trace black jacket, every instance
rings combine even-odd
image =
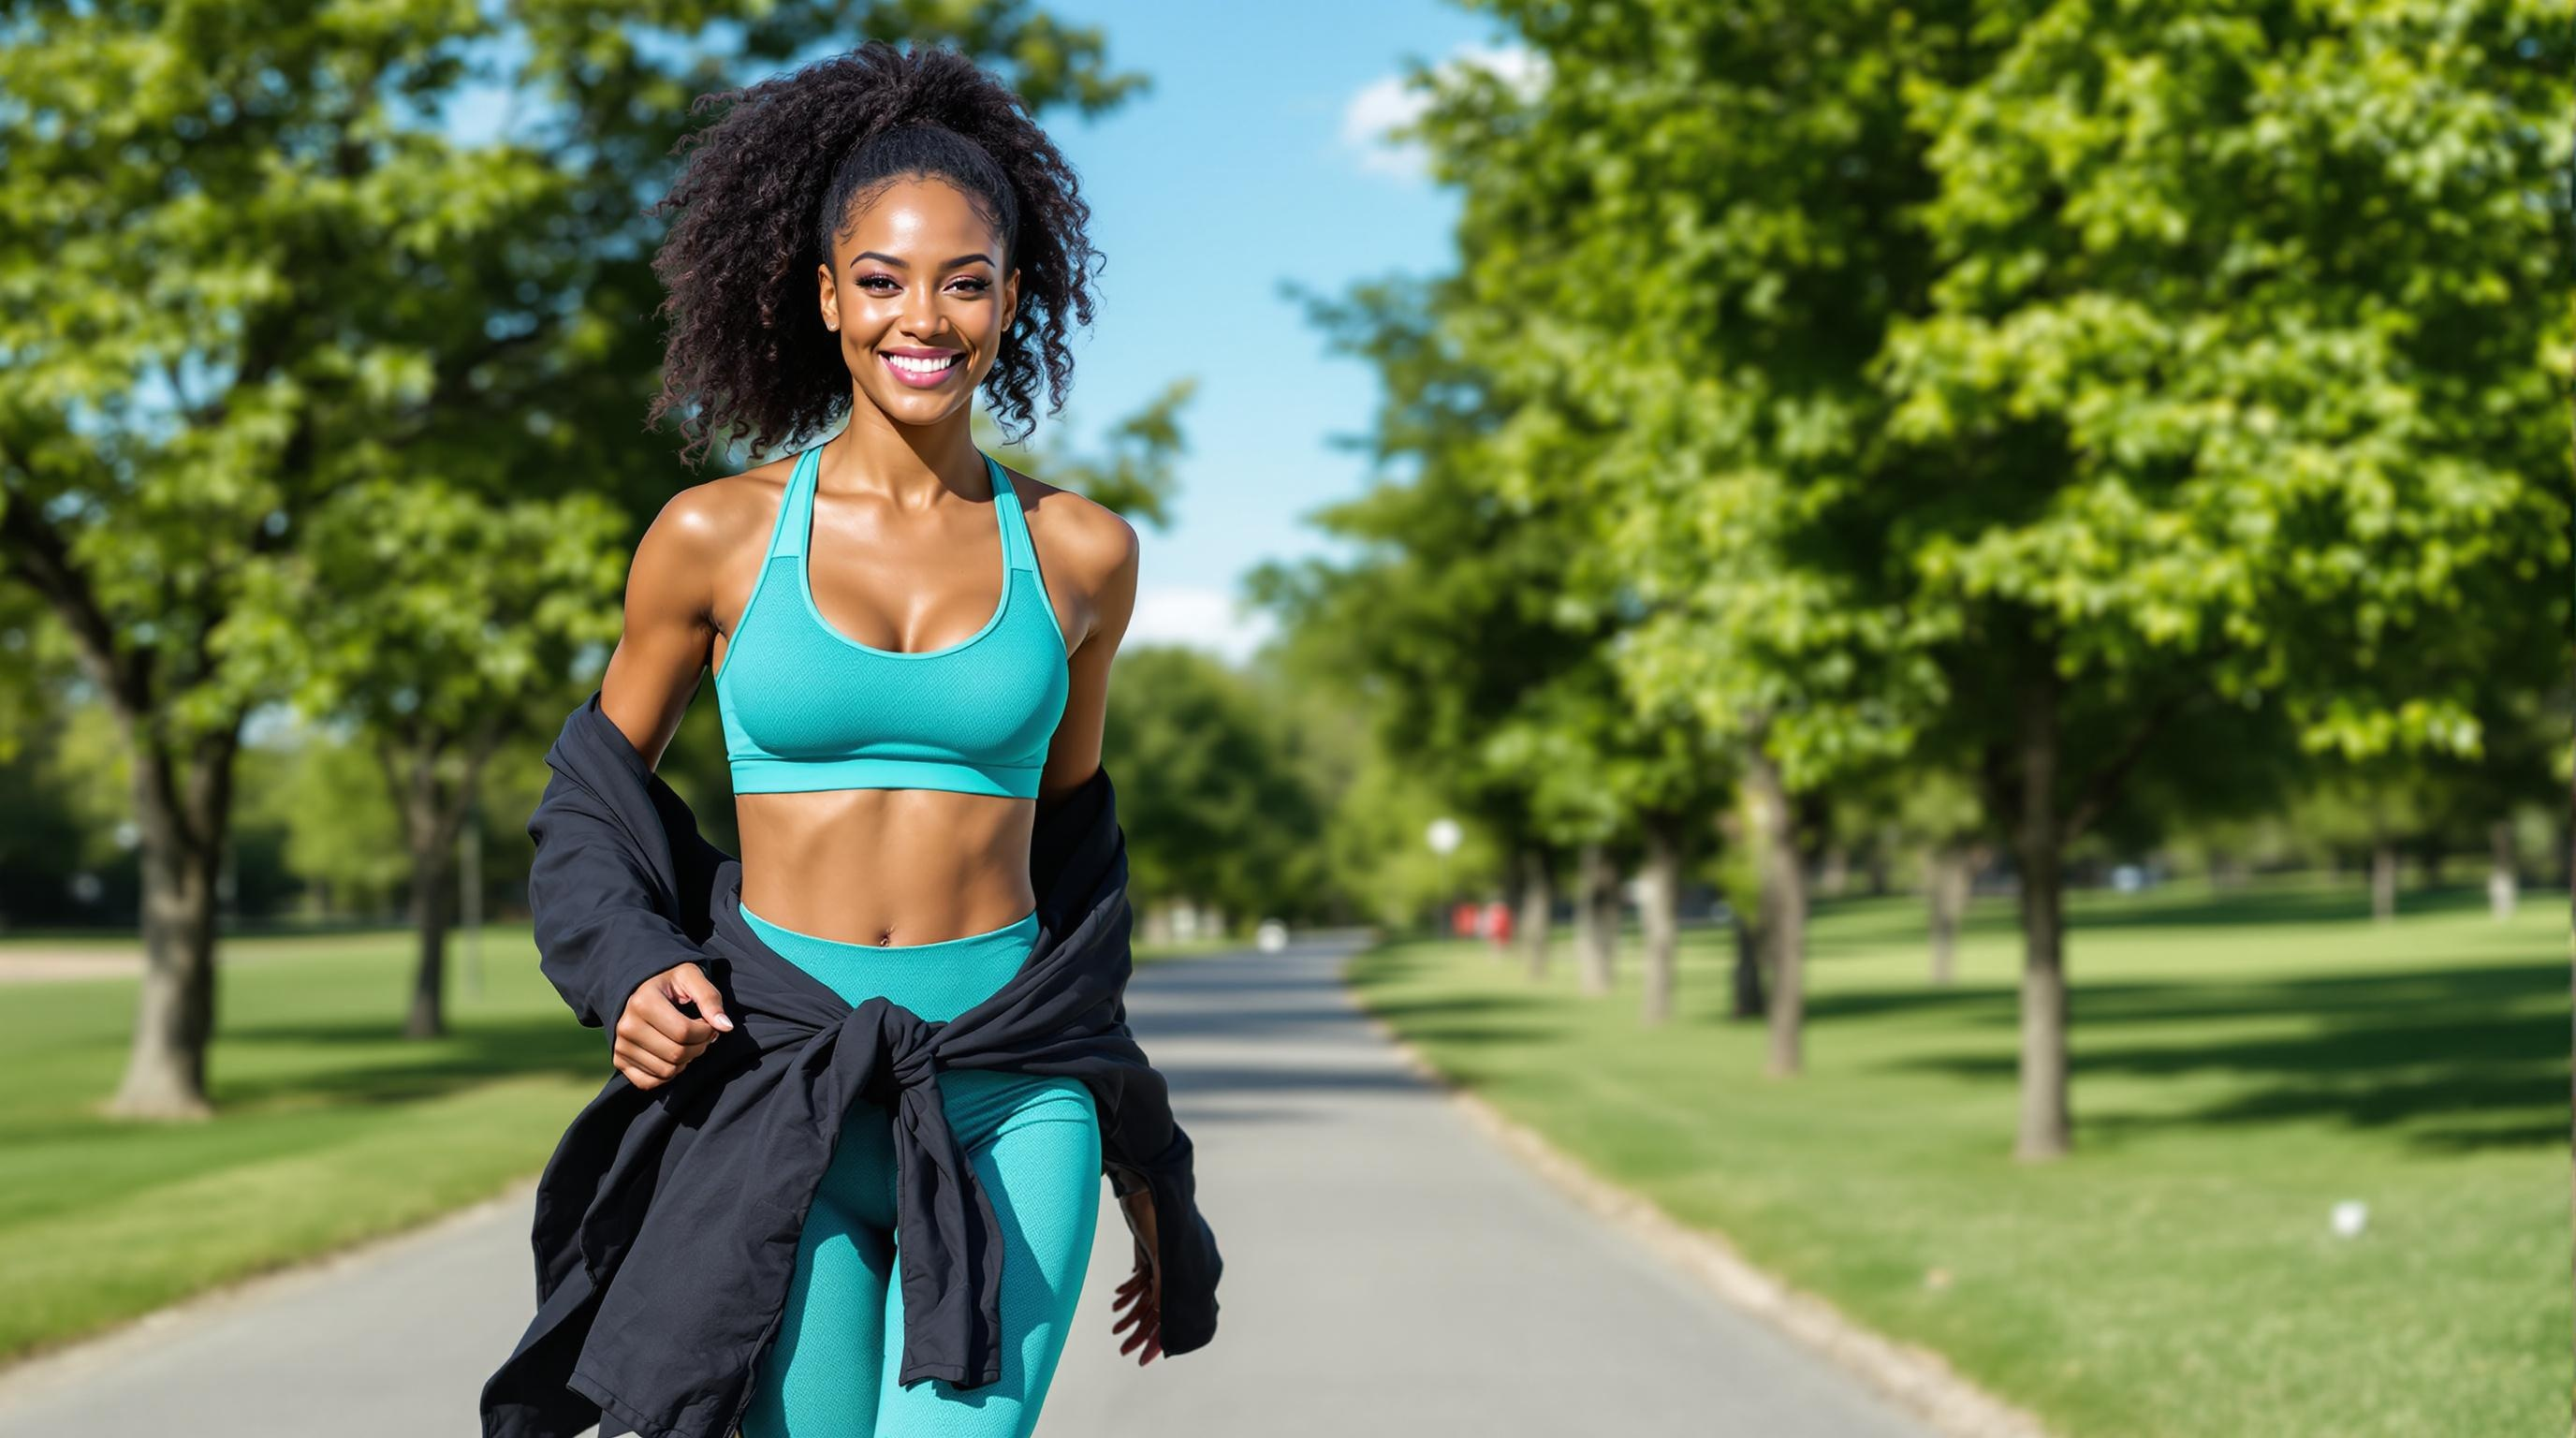
[[[670,1082],[642,1092],[617,1073],[573,1120],[539,1180],[535,1209],[536,1318],[480,1395],[485,1438],[570,1438],[593,1423],[654,1438],[728,1438],[751,1398],[753,1372],[782,1315],[803,1220],[851,1104],[872,1102],[894,1110],[900,1174],[896,1233],[906,1322],[899,1383],[935,1377],[967,1389],[998,1382],[1001,1232],[992,1206],[947,1122],[935,1076],[944,1067],[1079,1077],[1093,1094],[1101,1123],[1104,1166],[1118,1192],[1152,1191],[1162,1283],[1161,1347],[1172,1355],[1203,1347],[1214,1334],[1222,1259],[1195,1202],[1191,1142],[1173,1118],[1165,1083],[1126,1028],[1122,991],[1131,971],[1124,843],[1106,770],[1037,814],[1030,857],[1041,929],[1034,950],[1005,988],[950,1022],[930,1022],[880,996],[855,1007],[760,941],[740,917],[738,861],[700,838],[692,813],[600,710],[596,691],[567,721],[546,759],[555,772],[528,826],[537,847],[528,888],[541,969],[587,1026],[611,1026],[637,984],[683,961],[702,965],[736,1023]]]

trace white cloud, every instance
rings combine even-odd
[[[1427,158],[1419,143],[1389,141],[1387,133],[1418,118],[1429,103],[1426,95],[1408,85],[1404,75],[1390,75],[1371,82],[1353,95],[1344,107],[1339,138],[1363,171],[1416,181],[1427,173]],[[1533,96],[1545,80],[1545,58],[1523,46],[1488,47],[1469,44],[1459,47],[1432,69],[1443,81],[1469,66],[1490,71],[1525,96]]]
[[[1136,609],[1121,644],[1121,650],[1141,644],[1177,644],[1212,651],[1230,663],[1244,663],[1276,627],[1267,614],[1257,610],[1238,618],[1232,596],[1224,591],[1207,587],[1146,585],[1140,589]]]

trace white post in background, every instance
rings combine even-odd
[[[1453,818],[1442,816],[1432,820],[1426,831],[1426,840],[1439,859],[1435,930],[1439,929],[1449,909],[1449,896],[1447,872],[1449,855],[1459,846],[1463,836],[1463,829]]]

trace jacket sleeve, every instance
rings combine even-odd
[[[1175,1121],[1161,1127],[1170,1140],[1158,1154],[1136,1154],[1129,1135],[1104,1130],[1104,1167],[1118,1196],[1141,1187],[1150,1191],[1157,1232],[1157,1263],[1162,1275],[1161,1347],[1166,1354],[1183,1354],[1208,1345],[1216,1330],[1219,1305],[1215,1294],[1224,1264],[1212,1232],[1195,1202],[1193,1146],[1185,1131]]]
[[[535,847],[527,889],[540,968],[585,1026],[612,1029],[632,992],[652,976],[684,962],[701,962],[706,955],[683,926],[684,910],[670,877],[656,871],[654,858],[639,849],[626,828],[593,790],[557,769],[527,826]]]

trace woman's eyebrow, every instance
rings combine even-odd
[[[854,262],[863,259],[875,259],[900,268],[908,268],[908,262],[890,255],[874,251],[863,251],[853,257]],[[981,252],[972,252],[949,259],[945,264],[952,266],[973,262],[993,263],[988,255]]]

